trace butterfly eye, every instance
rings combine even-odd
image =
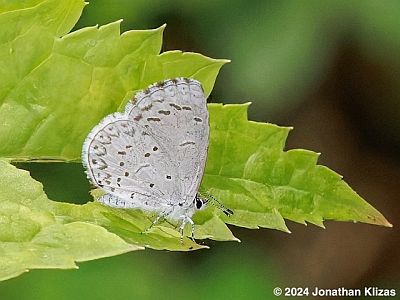
[[[203,204],[202,200],[197,198],[195,201],[196,201],[196,208],[200,210],[202,208]]]

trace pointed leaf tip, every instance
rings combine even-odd
[[[374,208],[358,195],[342,180],[342,176],[326,167],[316,164],[319,154],[309,150],[297,149],[283,151],[288,132],[293,127],[281,127],[273,124],[257,122],[247,120],[247,111],[249,103],[243,104],[209,104],[211,133],[206,172],[201,186],[208,191],[212,191],[213,195],[228,207],[236,212],[227,222],[239,226],[254,228],[258,226],[277,229],[289,232],[283,219],[284,218],[303,224],[311,223],[324,228],[323,220],[351,221],[352,220],[391,227],[390,223]]]

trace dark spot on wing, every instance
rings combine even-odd
[[[123,128],[123,133],[129,135],[129,136],[134,137],[135,133],[135,130],[132,128],[125,128],[124,130]]]
[[[124,162],[120,162],[119,164],[120,166],[124,166]]]
[[[143,116],[141,115],[143,114],[140,114],[136,116],[133,118],[136,122],[137,121],[141,120]]]
[[[185,110],[191,111],[193,109],[191,107],[187,106],[182,106],[182,109]]]
[[[124,176],[128,177],[126,176],[129,176],[129,172],[126,172],[125,171]]]
[[[161,114],[166,115],[170,115],[170,111],[166,110],[159,110],[158,113]]]
[[[150,153],[144,153],[146,154],[143,156],[148,157],[150,156]]]
[[[107,168],[108,167],[107,164],[105,164],[100,166],[99,165],[98,169],[103,170]]]
[[[149,117],[148,116],[147,121],[158,121],[156,122],[161,121],[161,119],[157,117]]]
[[[159,99],[153,100],[154,102],[163,103],[164,101],[165,100],[161,98]]]
[[[150,183],[150,185],[148,185],[152,188],[154,185],[154,183]]]
[[[178,110],[179,110],[183,109],[178,105],[174,103],[172,103],[168,104],[172,107],[173,107]]]
[[[111,191],[114,192],[115,190],[115,188],[113,187],[111,187]]]
[[[102,144],[111,144],[111,138],[106,134],[107,135],[101,134],[98,137],[98,141]]]
[[[151,109],[153,105],[151,102],[150,104],[146,106],[141,109],[143,111],[147,111]]]
[[[158,149],[158,147],[154,146],[153,149],[153,151],[157,151]]]
[[[126,152],[124,151],[118,151],[117,153],[121,155],[126,155]]]
[[[130,145],[125,146],[126,149],[132,148],[134,146]]]
[[[119,176],[117,179],[117,182],[120,182],[121,180],[121,178]]]
[[[109,125],[106,129],[108,130],[109,137],[110,136],[117,137],[121,136],[120,135],[119,131],[116,130],[114,126]]]
[[[166,176],[167,179],[171,179],[171,176],[169,175]]]
[[[198,117],[194,117],[194,120],[198,122],[202,122],[203,120],[202,119]]]

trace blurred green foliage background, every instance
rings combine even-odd
[[[233,0],[200,1],[130,0],[92,0],[86,8],[76,28],[103,24],[123,18],[122,30],[155,28],[167,22],[163,50],[177,49],[197,52],[216,58],[227,58],[232,60],[221,72],[210,100],[216,102],[236,103],[253,101],[250,113],[252,119],[294,126],[295,130],[289,137],[288,148],[307,148],[322,153],[321,162],[342,174],[349,184],[393,223],[394,229],[380,228],[367,225],[329,222],[326,230],[290,223],[291,235],[270,230],[254,231],[232,228],[243,243],[208,243],[212,249],[190,253],[173,253],[148,250],[81,264],[79,271],[37,270],[0,285],[0,299],[250,299],[272,299],[273,286],[288,287],[304,286],[325,288],[375,286],[399,289],[400,273],[398,222],[399,217],[400,139],[400,1],[340,1],[255,1]],[[43,182],[45,190],[51,199],[80,203],[89,201],[89,185],[79,164],[20,164],[21,168],[29,169],[33,177]]]

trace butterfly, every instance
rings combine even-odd
[[[203,89],[199,81],[188,78],[174,78],[153,84],[135,95],[132,101],[128,102],[123,113],[116,112],[105,117],[89,133],[83,145],[82,161],[89,179],[93,184],[107,193],[97,200],[106,205],[117,208],[134,208],[159,214],[152,225],[165,218],[180,223],[181,241],[184,228],[188,222],[192,225],[192,239],[194,235],[194,224],[192,217],[196,210],[201,210],[210,202],[214,203],[227,215],[232,215],[232,211],[226,208],[212,196],[205,197],[199,193],[199,187],[204,173],[209,139],[209,115]]]

